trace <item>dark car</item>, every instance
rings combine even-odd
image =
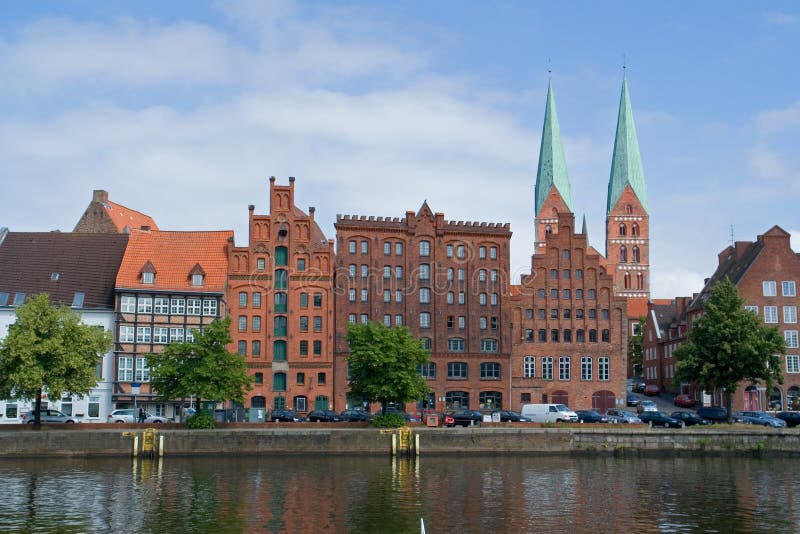
[[[600,414],[597,410],[577,410],[574,412],[578,415],[578,419],[580,423],[609,423],[609,418],[604,415]]]
[[[332,410],[315,410],[308,413],[306,417],[308,421],[313,422],[337,422],[341,421],[340,415],[336,412]]]
[[[635,395],[631,393],[628,393],[626,397],[626,405],[629,407],[637,407],[640,401],[639,398]]]
[[[493,412],[493,414],[499,414],[500,420],[502,422],[527,422],[531,421],[528,418],[524,417],[519,413],[514,411],[500,410],[502,411]]]
[[[681,411],[671,412],[670,417],[678,420],[683,422],[685,426],[704,425],[710,424],[710,421],[706,420],[694,413],[690,412]]]
[[[792,428],[798,426],[800,423],[800,412],[792,411],[785,411],[776,413],[776,417],[781,419],[785,421],[788,427]]]
[[[59,423],[76,423],[76,420],[70,416],[68,416],[57,410],[49,409],[44,409],[40,411],[40,423],[44,424]],[[35,411],[29,411],[22,416],[22,423],[31,424],[35,423]]]
[[[348,409],[341,412],[340,416],[343,421],[348,422],[367,422],[372,420],[372,416],[367,412],[363,410]]]
[[[695,400],[687,394],[678,394],[674,399],[674,404],[676,407],[691,408],[695,407]]]
[[[478,410],[457,410],[446,414],[453,418],[453,426],[463,426],[465,427],[473,425],[479,425],[483,419],[483,415]]]
[[[700,407],[696,412],[698,416],[712,423],[723,423],[728,421],[727,413],[727,409],[722,407]]]
[[[639,414],[639,417],[643,423],[648,424],[653,427],[659,426],[667,428],[682,428],[685,426],[682,421],[668,416],[666,413],[658,411],[646,411]]]
[[[635,392],[640,393],[644,392],[644,391],[646,384],[644,380],[640,378],[636,378],[632,379],[632,391]]]
[[[294,412],[290,410],[282,409],[277,409],[271,411],[270,418],[271,422],[297,422],[302,421],[302,418]]]
[[[768,415],[764,412],[754,411],[740,411],[733,414],[735,419],[751,424],[773,427],[774,428],[783,428],[787,426],[786,422],[779,418]]]
[[[660,395],[660,389],[658,385],[654,384],[649,384],[644,387],[643,393],[648,396],[655,396]]]

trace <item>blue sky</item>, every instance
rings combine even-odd
[[[529,270],[533,238],[533,193],[549,66],[552,77],[576,214],[587,216],[591,244],[604,249],[605,201],[624,58],[649,195],[653,297],[666,298],[699,291],[731,237],[750,241],[776,224],[800,236],[796,205],[800,192],[800,79],[796,55],[800,47],[800,6],[795,2],[537,2],[157,2],[61,2],[5,2],[0,4],[0,173],[4,200],[0,224],[16,231],[72,230],[95,189],[108,189],[111,200],[152,215],[162,229],[234,229],[238,245],[247,241],[247,205],[265,214],[269,175],[284,183],[296,175],[296,203],[303,209],[313,205],[324,232],[333,238],[336,213],[399,216],[427,202],[448,219],[512,223],[512,274]]]

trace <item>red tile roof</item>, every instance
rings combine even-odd
[[[648,300],[644,298],[627,298],[627,313],[629,318],[634,318],[645,317],[648,312]]]
[[[107,200],[102,203],[107,213],[119,232],[124,232],[126,227],[133,229],[139,229],[145,226],[149,226],[151,230],[158,230],[158,227],[153,219],[149,216],[116,203]]]
[[[116,281],[116,288],[162,290],[196,292],[225,292],[228,258],[227,251],[228,240],[233,238],[233,231],[153,231],[131,230],[130,237]],[[141,278],[142,269],[149,261],[155,270],[155,279],[153,284],[143,284]],[[203,286],[192,286],[191,281],[191,274],[198,264],[205,274]]]

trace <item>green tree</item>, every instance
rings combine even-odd
[[[363,396],[371,402],[379,401],[385,414],[387,402],[408,402],[421,400],[431,391],[420,374],[418,366],[429,361],[429,354],[420,341],[413,338],[409,330],[404,326],[388,327],[381,323],[370,323],[363,324],[351,324],[348,328],[347,339],[351,351],[347,358],[349,366],[349,385],[351,394]]]
[[[646,325],[646,318],[641,316],[638,320],[638,328],[639,334],[630,336],[628,343],[628,355],[632,368],[634,376],[640,376],[642,370],[643,358],[643,343],[642,345],[643,336]]]
[[[193,341],[167,345],[161,353],[147,355],[147,360],[150,367],[150,384],[154,391],[163,398],[170,399],[195,396],[200,400],[226,401],[230,400],[240,403],[244,402],[246,394],[252,387],[252,379],[247,373],[247,367],[243,356],[227,351],[227,345],[232,342],[229,331],[231,322],[229,318],[219,319],[203,327],[203,331],[195,331]]]
[[[48,293],[42,293],[28,300],[16,310],[16,322],[9,326],[8,336],[0,342],[0,398],[15,398],[35,401],[35,425],[39,426],[42,395],[45,390],[51,398],[60,398],[64,392],[84,395],[97,385],[96,370],[99,358],[113,346],[111,334],[95,326],[82,324],[80,315],[69,307],[51,305]]]
[[[732,401],[738,385],[742,381],[753,382],[764,381],[770,392],[774,383],[783,384],[780,355],[785,351],[785,341],[776,328],[763,325],[759,317],[744,308],[744,300],[739,296],[738,289],[726,277],[712,288],[708,300],[704,303],[704,314],[694,322],[689,334],[689,341],[675,351],[676,369],[674,380],[676,387],[683,382],[695,382],[707,392],[723,388],[729,422],[732,416]]]

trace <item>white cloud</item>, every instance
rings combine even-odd
[[[796,14],[776,11],[765,12],[764,19],[768,24],[779,26],[792,26],[800,23],[800,16]]]
[[[788,130],[796,128],[800,128],[800,100],[787,107],[780,109],[772,109],[764,111],[756,115],[755,120],[757,131],[760,135],[765,136],[776,135],[781,134]]]
[[[682,267],[666,268],[655,266],[652,273],[651,288],[652,288],[653,298],[673,298],[676,296],[692,296],[692,294],[700,291],[703,287],[705,278],[709,277],[712,273],[704,275]]]

